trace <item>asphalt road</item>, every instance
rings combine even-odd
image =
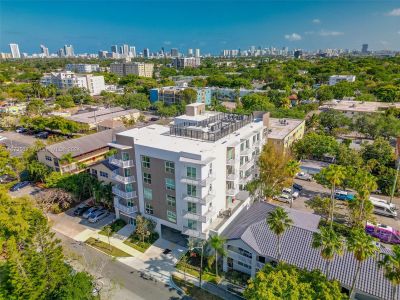
[[[82,243],[77,242],[61,234],[56,232],[56,236],[62,241],[63,248],[71,264],[75,266],[80,266],[97,278],[97,282],[102,287],[100,295],[102,299],[109,299],[128,300],[135,299],[162,300],[166,299],[173,300],[183,298],[177,291],[162,283],[153,280],[141,278],[140,273],[128,266]]]

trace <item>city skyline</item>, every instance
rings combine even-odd
[[[216,2],[206,1],[201,2],[163,1],[122,1],[106,6],[104,2],[84,1],[60,2],[49,6],[47,1],[34,2],[16,1],[2,1],[1,7],[0,52],[9,51],[8,43],[19,44],[21,53],[39,53],[39,45],[44,44],[52,54],[66,44],[73,44],[76,53],[96,53],[100,50],[109,50],[112,44],[127,44],[136,46],[136,51],[141,52],[145,48],[149,48],[151,52],[164,48],[178,48],[183,54],[190,48],[200,48],[203,53],[219,54],[222,49],[248,49],[251,45],[264,47],[268,46],[298,48],[310,50],[332,48],[360,49],[362,44],[367,43],[372,50],[400,50],[400,7],[395,1],[369,1],[365,4],[358,1],[346,2],[346,10],[341,0],[330,4],[326,1],[306,1],[302,0],[279,2],[264,1],[252,2],[234,1],[234,5],[227,5],[226,1],[221,0]],[[188,12],[194,12],[203,19],[197,19],[181,13],[180,9],[170,9],[174,6]],[[138,7],[142,9],[140,14],[136,14]]]

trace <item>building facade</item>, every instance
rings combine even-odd
[[[125,76],[131,74],[133,74],[142,77],[147,77],[152,78],[153,74],[154,65],[149,63],[112,63],[110,66],[110,72],[116,74],[120,76]]]
[[[186,86],[169,86],[171,87],[154,88],[150,90],[150,101],[153,103],[157,101],[161,101],[168,105],[180,103],[182,99],[181,98],[182,92],[189,87]],[[196,97],[196,103],[204,103],[207,105],[211,104],[211,88],[190,88],[196,91],[197,96]]]
[[[200,66],[201,62],[201,61],[200,57],[186,57],[178,58],[180,57],[175,57],[173,60],[173,66],[178,69],[190,67],[193,68]]]
[[[190,236],[205,239],[211,234],[218,234],[231,222],[236,214],[250,203],[250,195],[242,189],[247,182],[256,176],[256,160],[266,139],[267,131],[263,119],[254,119],[251,115],[247,116],[205,111],[205,104],[188,104],[186,114],[175,118],[173,125],[168,126],[154,125],[125,131],[116,135],[116,140],[109,146],[117,150],[117,154],[109,162],[119,167],[118,173],[114,176],[115,184],[113,188],[116,216],[134,225],[137,212],[157,222],[156,230],[163,236],[167,232],[172,232],[183,238]]]
[[[17,44],[11,43],[13,44],[9,44],[10,49],[11,53],[11,57],[15,59],[17,59],[21,58],[19,47],[19,45]]]
[[[305,120],[295,119],[287,119],[269,118],[269,128],[268,141],[273,143],[276,146],[284,151],[290,148],[294,142],[303,138],[305,131]]]
[[[354,75],[333,75],[329,77],[329,85],[331,86],[335,85],[340,82],[346,81],[352,83],[350,82],[355,82],[356,78],[356,76]]]
[[[66,71],[69,71],[79,73],[89,73],[96,72],[100,71],[100,66],[97,64],[67,64],[65,68]]]

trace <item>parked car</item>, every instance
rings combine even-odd
[[[354,195],[349,193],[346,191],[336,190],[334,195],[335,199],[340,200],[346,201],[350,201],[354,199]]]
[[[23,127],[20,127],[16,129],[16,132],[19,133],[24,133],[28,131],[29,130]]]
[[[13,192],[17,191],[29,185],[31,183],[28,181],[25,181],[17,183],[10,188],[10,191]]]
[[[13,181],[17,179],[16,178],[10,175],[6,174],[5,174],[1,176],[0,177],[0,183],[8,183]]]
[[[84,212],[82,216],[84,216],[82,217],[86,219],[90,218],[93,213],[103,208],[99,207],[91,207],[86,211]]]
[[[293,189],[295,189],[299,191],[302,191],[303,190],[303,186],[299,184],[295,183],[293,185]]]
[[[370,200],[374,207],[374,208],[373,212],[376,214],[394,218],[397,217],[396,205],[389,203],[385,200],[376,198],[370,197]]]
[[[295,178],[297,179],[309,181],[312,181],[312,177],[311,175],[304,172],[300,172],[296,174]]]
[[[374,224],[368,222],[365,228],[365,231],[370,235],[377,238],[382,242],[390,244],[400,244],[400,231],[396,230],[393,228],[389,226],[382,224],[378,224],[374,225]]]
[[[77,208],[75,208],[74,212],[73,212],[75,216],[80,216],[90,208],[91,206],[85,203],[82,203],[84,204],[80,204]]]
[[[42,132],[40,132],[35,135],[36,139],[37,138],[47,139],[49,135],[49,133],[44,131]]]
[[[290,195],[286,194],[287,193],[283,193],[278,196],[274,197],[275,200],[287,203],[290,203],[291,199]]]
[[[104,209],[103,210],[99,210],[95,212],[89,217],[88,221],[91,223],[95,223],[103,219],[109,215],[110,213],[110,212]]]
[[[298,197],[299,196],[299,192],[298,191],[294,191],[290,188],[284,188],[282,191],[283,194],[293,195],[292,196],[294,199]]]

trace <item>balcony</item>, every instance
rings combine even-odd
[[[263,269],[263,268],[265,264],[258,261],[256,261],[256,268],[260,269],[259,270]]]
[[[133,176],[123,176],[118,174],[114,172],[113,173],[111,177],[113,180],[121,183],[124,184],[134,183],[135,181],[135,177]]]
[[[246,256],[242,255],[239,253],[235,251],[229,250],[227,250],[227,256],[237,261],[240,261],[246,263],[246,264],[251,266],[252,264],[252,258],[250,258]]]
[[[182,234],[198,238],[202,239],[206,239],[207,235],[205,233],[201,232],[196,229],[192,229],[185,226],[183,226]]]
[[[245,163],[244,164],[240,166],[240,170],[245,171],[249,169],[250,167],[254,165],[254,159],[251,159]]]
[[[208,177],[204,179],[198,178],[189,177],[185,175],[181,178],[180,182],[185,184],[198,185],[204,187],[205,187],[212,183],[215,179],[215,175],[212,173],[213,174],[208,174]]]
[[[135,204],[135,206],[129,206],[123,205],[119,203],[114,203],[117,205],[114,205],[116,209],[117,209],[122,212],[126,214],[134,214],[138,212],[138,208]]]
[[[211,209],[206,212],[206,213],[202,215],[199,213],[195,212],[191,212],[184,210],[182,210],[182,214],[183,218],[202,222],[203,223],[208,223],[210,220],[215,214],[215,209]]]
[[[235,165],[237,161],[237,159],[235,158],[227,158],[226,163],[228,165]]]
[[[249,148],[248,148],[241,150],[240,153],[241,156],[249,156],[253,151],[253,149]]]
[[[235,196],[236,194],[236,189],[234,188],[227,188],[226,193],[227,196]]]
[[[238,177],[238,175],[233,173],[234,174],[227,174],[226,180],[229,181],[235,181]]]
[[[182,197],[184,201],[189,202],[198,203],[202,205],[206,205],[212,201],[215,197],[215,195],[214,194],[209,192],[206,196],[203,197],[184,194],[183,193]]]
[[[134,165],[134,161],[132,160],[125,160],[119,159],[113,156],[109,158],[109,163],[119,167],[122,168],[126,168],[135,166]]]
[[[120,190],[118,187],[114,186],[112,189],[113,194],[117,195],[118,196],[125,199],[132,199],[137,198],[137,192],[135,191],[128,192]]]

